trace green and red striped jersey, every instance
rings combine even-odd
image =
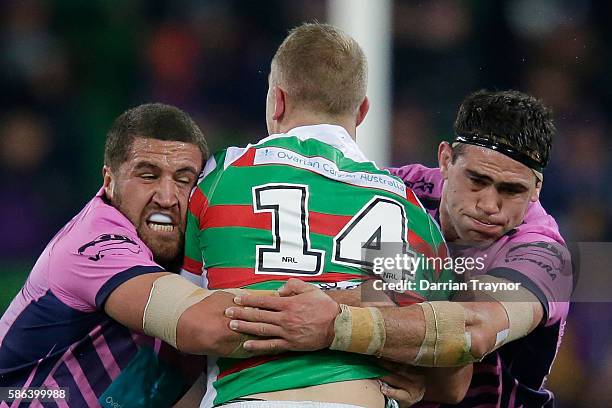
[[[405,250],[432,257],[446,255],[446,247],[438,227],[402,181],[368,160],[343,128],[329,124],[295,128],[286,134],[273,135],[245,148],[229,148],[214,155],[206,165],[201,179],[191,198],[187,222],[184,275],[202,275],[201,284],[210,289],[234,288],[276,289],[292,276],[313,283],[324,289],[351,288],[372,277],[372,262],[363,258],[363,248],[376,249],[381,243],[398,242]],[[246,395],[343,381],[378,377],[387,374],[366,356],[327,350],[308,353],[290,353],[246,359],[209,358],[207,393],[202,406],[212,406]],[[429,270],[421,267],[414,275],[415,280],[452,281],[454,274],[448,270]],[[418,300],[431,299],[432,293],[419,291],[418,285],[413,297]],[[436,291],[436,300],[446,299],[451,293]]]

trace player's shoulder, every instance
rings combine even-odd
[[[150,259],[150,253],[148,249],[139,238],[134,225],[117,209],[103,200],[101,196],[97,196],[88,203],[85,208],[58,233],[52,242],[52,252],[55,256],[59,253],[61,257],[72,255],[80,257],[100,259],[105,254],[112,252],[128,252],[132,254],[139,254]]]
[[[198,184],[204,179],[213,173],[221,172],[236,164],[240,165],[240,159],[248,159],[248,155],[254,152],[254,149],[264,146],[272,138],[269,136],[258,141],[258,142],[244,146],[231,146],[220,149],[210,156],[205,165],[199,177]]]
[[[443,179],[439,168],[432,168],[419,164],[409,164],[401,167],[387,169],[391,172],[391,173],[400,178],[408,188],[412,189],[419,198],[435,199],[440,197],[443,183]]]
[[[570,261],[570,256],[565,242],[553,217],[547,214],[539,202],[535,202],[530,205],[524,220],[522,224],[510,231],[497,241],[498,254],[504,257],[507,263],[514,259],[522,259],[526,257],[528,253],[535,254],[539,257],[544,257],[555,260],[555,262],[564,263]]]
[[[508,233],[496,243],[497,250],[491,263],[495,266],[513,270],[546,287],[549,286],[553,288],[557,299],[567,300],[571,291],[572,281],[572,265],[571,254],[552,217],[547,215],[544,218],[544,213],[540,222],[526,218],[523,224]],[[539,203],[534,209],[539,213],[541,207]]]
[[[516,228],[511,235],[511,241],[533,240],[557,242],[565,245],[565,241],[561,234],[557,223],[553,216],[547,213],[539,201],[536,201],[529,204],[523,223]]]
[[[544,307],[546,326],[553,324],[565,318],[567,314],[567,303],[571,295],[573,284],[573,266],[570,252],[565,243],[553,238],[549,235],[541,232],[532,232],[516,233],[512,236],[502,238],[502,244],[491,260],[489,274],[515,282],[519,283],[538,297]]]
[[[136,227],[132,223],[124,214],[112,205],[97,197],[92,204],[91,209],[83,220],[83,232],[87,234],[96,234],[106,232],[114,232],[135,237],[137,237]]]
[[[248,147],[240,147],[230,146],[217,151],[208,158],[199,176],[196,184],[197,188],[192,191],[192,196],[195,191],[199,189],[205,190],[205,186],[211,183],[210,180],[221,176],[226,169],[234,162],[238,160],[248,152]]]
[[[139,237],[133,224],[118,210],[97,196],[55,236],[45,251],[48,255],[40,264],[50,288],[66,304],[79,310],[92,311],[95,303],[93,291],[107,279],[124,272],[134,273],[140,267],[152,267],[158,270],[162,269],[154,261],[150,250]]]
[[[562,263],[569,261],[569,252],[564,242],[561,242],[546,234],[538,232],[525,232],[524,234],[516,233],[510,237],[502,240],[498,253],[503,255],[508,263],[513,259],[525,259],[528,254],[536,254],[540,257],[544,256]]]
[[[393,167],[387,168],[391,173],[399,177],[407,183],[413,183],[421,179],[429,181],[435,181],[442,178],[439,168],[433,168],[422,165],[422,164],[415,163],[397,167]]]

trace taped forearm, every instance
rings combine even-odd
[[[470,353],[469,333],[465,333],[465,316],[461,305],[448,302],[427,302],[410,307],[410,316],[404,314],[401,308],[395,310],[396,313],[386,313],[384,320],[380,311],[373,313],[367,308],[357,308],[341,305],[342,311],[335,321],[334,329],[335,337],[330,349],[373,355],[420,366],[433,367],[446,367],[464,365],[474,360]],[[422,313],[416,314],[413,308],[420,308]],[[374,330],[375,327],[382,327],[381,331]]]
[[[534,325],[533,303],[538,301],[527,289],[521,289],[512,294],[496,294],[490,295],[502,305],[508,318],[507,329],[492,333],[486,322],[468,326],[467,319],[469,311],[459,302],[438,301],[422,303],[414,306],[422,309],[422,316],[415,315],[413,307],[395,309],[395,313],[385,313],[385,318],[379,313],[364,313],[362,308],[343,307],[342,312],[336,319],[334,327],[335,333],[332,349],[375,355],[415,365],[429,367],[456,367],[479,361],[486,355],[506,343],[527,335]],[[473,347],[472,341],[475,331],[479,333],[477,347]],[[382,333],[372,328],[383,327]]]
[[[413,364],[430,367],[448,367],[459,366],[480,361],[488,354],[507,343],[526,336],[536,324],[534,317],[534,304],[539,305],[535,296],[525,289],[510,291],[484,292],[502,306],[507,318],[507,322],[492,321],[490,316],[477,318],[475,312],[467,308],[484,310],[493,306],[495,302],[480,302],[468,304],[457,302],[428,302],[420,304],[423,310],[425,322],[425,337]],[[483,282],[495,280],[499,284],[500,278],[482,277]],[[505,327],[500,330],[494,327]]]
[[[537,297],[530,291],[522,287],[516,290],[480,291],[496,301],[502,306],[508,321],[507,329],[496,332],[495,344],[493,350],[497,349],[503,345],[510,342],[523,337],[530,333],[540,322],[543,308]],[[497,285],[510,282],[506,279],[485,275],[479,278],[480,282],[496,284]]]
[[[341,312],[336,318],[334,324],[335,337],[329,349],[380,356],[386,339],[386,331],[383,318],[380,311],[376,308],[370,307],[365,308],[353,307],[342,304],[340,304]]]
[[[334,332],[335,336],[331,345],[330,349],[374,355],[396,361],[410,363],[417,353],[423,338],[424,331],[422,314],[419,307],[415,305],[403,308],[367,308],[349,307],[341,304],[341,312],[336,318],[334,324]]]
[[[177,275],[164,275],[154,282],[143,314],[142,327],[144,334],[159,338],[178,349],[177,340],[177,329],[180,318],[189,308],[203,301],[217,292],[225,292],[234,296],[247,294],[253,291],[242,289],[207,290],[199,287]],[[206,313],[206,318],[198,319],[191,319],[197,322],[196,332],[208,331],[198,338],[212,337],[219,334],[214,331],[224,331],[229,336],[239,336],[225,327],[226,323],[223,312],[225,305],[212,313]],[[230,357],[241,358],[247,357],[242,344],[251,337],[243,336],[238,338],[237,344],[233,352],[224,354]],[[211,350],[201,350],[203,354]],[[263,290],[257,293],[262,294]],[[214,307],[211,303],[210,307]]]

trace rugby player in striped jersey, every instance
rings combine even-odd
[[[441,226],[445,237],[450,243],[453,256],[484,259],[484,267],[471,271],[471,278],[493,284],[510,283],[521,290],[510,291],[486,290],[455,294],[453,302],[432,303],[385,311],[386,342],[381,354],[385,358],[418,366],[460,365],[473,361],[473,376],[466,396],[455,407],[548,407],[554,404],[554,396],[544,385],[561,340],[567,315],[572,285],[571,261],[564,241],[553,218],[545,212],[538,200],[543,180],[542,172],[548,161],[554,128],[551,113],[541,102],[531,96],[514,91],[493,92],[479,91],[467,97],[461,105],[455,124],[456,137],[451,143],[443,142],[438,150],[439,168],[432,169],[419,165],[410,165],[390,171],[403,179]],[[331,342],[314,345],[314,338],[292,335],[307,330],[319,330],[337,317],[332,314],[325,320],[318,314],[319,326],[307,319],[291,327],[280,323],[294,321],[290,310],[296,306],[287,300],[281,309],[274,303],[276,313],[255,315],[249,310],[235,309],[235,318],[264,322],[265,326],[242,322],[234,323],[245,332],[266,331],[279,339],[246,343],[248,349],[275,347],[281,349],[310,350],[328,346]],[[394,364],[394,373],[414,376],[419,369]],[[241,299],[243,305],[266,306],[266,302],[248,296]],[[388,387],[386,393],[402,400],[402,389]],[[292,281],[292,291],[312,290]],[[308,307],[317,308],[317,302],[310,302]],[[417,406],[438,406],[423,402]],[[295,303],[307,304],[296,297]]]
[[[356,129],[368,112],[365,55],[354,40],[334,27],[320,24],[305,24],[293,30],[281,45],[272,61],[266,109],[269,136],[244,148],[228,148],[214,155],[205,166],[203,177],[191,198],[187,224],[184,275],[210,289],[276,290],[293,277],[325,289],[352,289],[371,278],[371,262],[362,257],[362,248],[375,251],[386,243],[397,243],[402,253],[412,256],[444,256],[446,248],[438,227],[404,183],[368,160],[355,142]],[[389,373],[368,356],[344,352],[340,348],[309,353],[293,353],[244,359],[208,357],[207,388],[201,406],[272,407],[302,406],[339,407],[384,407],[386,403],[377,380]],[[422,267],[414,271],[413,280],[452,281],[457,276],[450,270]],[[449,299],[450,291],[424,291],[417,289],[410,293],[412,301]],[[312,316],[340,313],[341,307],[321,292],[326,312],[318,309],[303,311]],[[465,379],[469,379],[470,367],[432,370]],[[355,351],[375,353],[383,344],[364,342],[353,347]],[[446,394],[456,392],[449,380],[434,395],[441,401],[449,400]],[[333,334],[333,321],[328,327],[313,334],[323,341]],[[378,316],[378,333],[384,331],[378,310],[373,308],[365,311]],[[423,396],[421,384],[415,386],[414,402]],[[335,297],[340,291],[326,291]]]

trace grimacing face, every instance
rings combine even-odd
[[[444,141],[439,147],[438,156],[441,173],[445,180],[440,207],[440,221],[445,238],[450,242],[482,246],[488,245],[522,223],[529,204],[538,200],[541,186],[530,168],[498,152],[477,146],[466,145],[462,153],[456,157],[455,163],[452,163],[452,147]]]
[[[202,168],[203,156],[197,145],[184,142],[169,141],[137,137],[134,140],[126,161],[117,169],[104,168],[104,186],[107,199],[133,223],[139,236],[152,252],[156,261],[160,263],[172,261],[181,253],[183,246],[189,196]]]

